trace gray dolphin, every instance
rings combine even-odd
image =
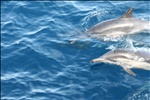
[[[91,60],[92,63],[98,62],[102,62],[106,63],[115,64],[120,66],[128,73],[134,76],[136,76],[136,74],[129,68],[135,68],[139,69],[150,70],[150,50],[146,50],[138,49],[134,50],[128,49],[122,49],[121,48],[114,50],[110,51],[98,58]]]
[[[103,36],[109,37],[112,38],[120,37],[124,35],[130,34],[134,34],[139,32],[144,31],[150,30],[150,23],[147,21],[138,19],[133,17],[132,14],[133,8],[130,8],[128,11],[119,18],[115,19],[107,20],[102,22],[95,25],[87,31],[86,32],[86,33],[90,33],[91,35],[91,37],[95,37],[100,38]]]

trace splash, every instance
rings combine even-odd
[[[125,97],[124,100],[149,100],[150,96],[150,88],[149,90],[150,86],[150,82],[149,82],[143,86],[133,93]]]

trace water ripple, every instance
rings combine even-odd
[[[147,1],[141,1],[140,3],[136,1],[126,1],[122,2],[116,1],[98,1],[94,2],[90,1],[86,2],[78,1],[34,1],[30,2],[24,1],[2,1],[1,28],[1,34],[2,40],[1,45],[2,61],[1,67],[2,91],[1,95],[3,100],[23,100],[25,99],[38,100],[99,100],[115,99],[121,100],[125,98],[139,98],[143,96],[145,97],[149,96],[146,89],[143,90],[139,87],[143,87],[148,82],[149,78],[148,76],[149,71],[135,70],[138,74],[137,78],[129,75],[120,67],[114,65],[102,64],[96,64],[94,65],[90,63],[91,59],[102,55],[108,51],[120,47],[130,47],[132,46],[145,48],[149,48],[149,34],[143,33],[131,36],[133,40],[125,41],[124,39],[110,42],[96,39],[87,36],[83,33],[95,24],[105,20],[118,17],[127,9],[134,6],[136,11],[132,14],[139,18],[149,20],[149,10]]]

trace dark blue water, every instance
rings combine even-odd
[[[132,70],[137,74],[136,78],[128,74],[119,66],[106,64],[91,64],[90,60],[98,57],[110,50],[114,48],[123,46],[128,44],[117,42],[108,42],[101,40],[99,40],[84,36],[82,33],[97,23],[108,19],[115,18],[120,16],[131,7],[134,7],[133,15],[138,18],[145,20],[149,20],[150,10],[150,1],[106,1],[108,2],[100,1],[88,1],[84,2],[78,1],[54,1],[50,2],[46,1],[29,1],[31,2],[12,1],[8,2],[4,0],[1,5],[1,80],[2,90],[1,92],[2,100],[138,100],[148,100],[150,96],[149,85],[150,75],[149,71],[134,69]],[[133,36],[136,40],[133,46],[148,48],[150,47],[149,40],[149,34],[144,33],[139,35]],[[79,39],[75,43],[71,43],[71,40]]]

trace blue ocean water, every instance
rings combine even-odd
[[[1,83],[2,88],[1,93],[1,99],[4,100],[149,100],[150,96],[150,82],[149,71],[134,69],[132,70],[137,74],[136,78],[126,73],[122,68],[115,65],[103,64],[91,64],[90,60],[98,57],[110,50],[117,47],[122,47],[129,44],[121,42],[110,42],[96,39],[84,36],[82,33],[94,25],[102,21],[113,18],[116,18],[120,16],[130,8],[134,7],[133,15],[138,18],[145,20],[149,20],[150,16],[150,1],[85,1],[87,2],[79,1],[29,1],[31,2],[23,1],[2,1],[1,4]],[[135,47],[146,48],[150,48],[149,34],[145,33],[141,33],[133,36],[135,40],[134,45]],[[75,40],[78,39],[75,43],[71,43],[71,41]]]

